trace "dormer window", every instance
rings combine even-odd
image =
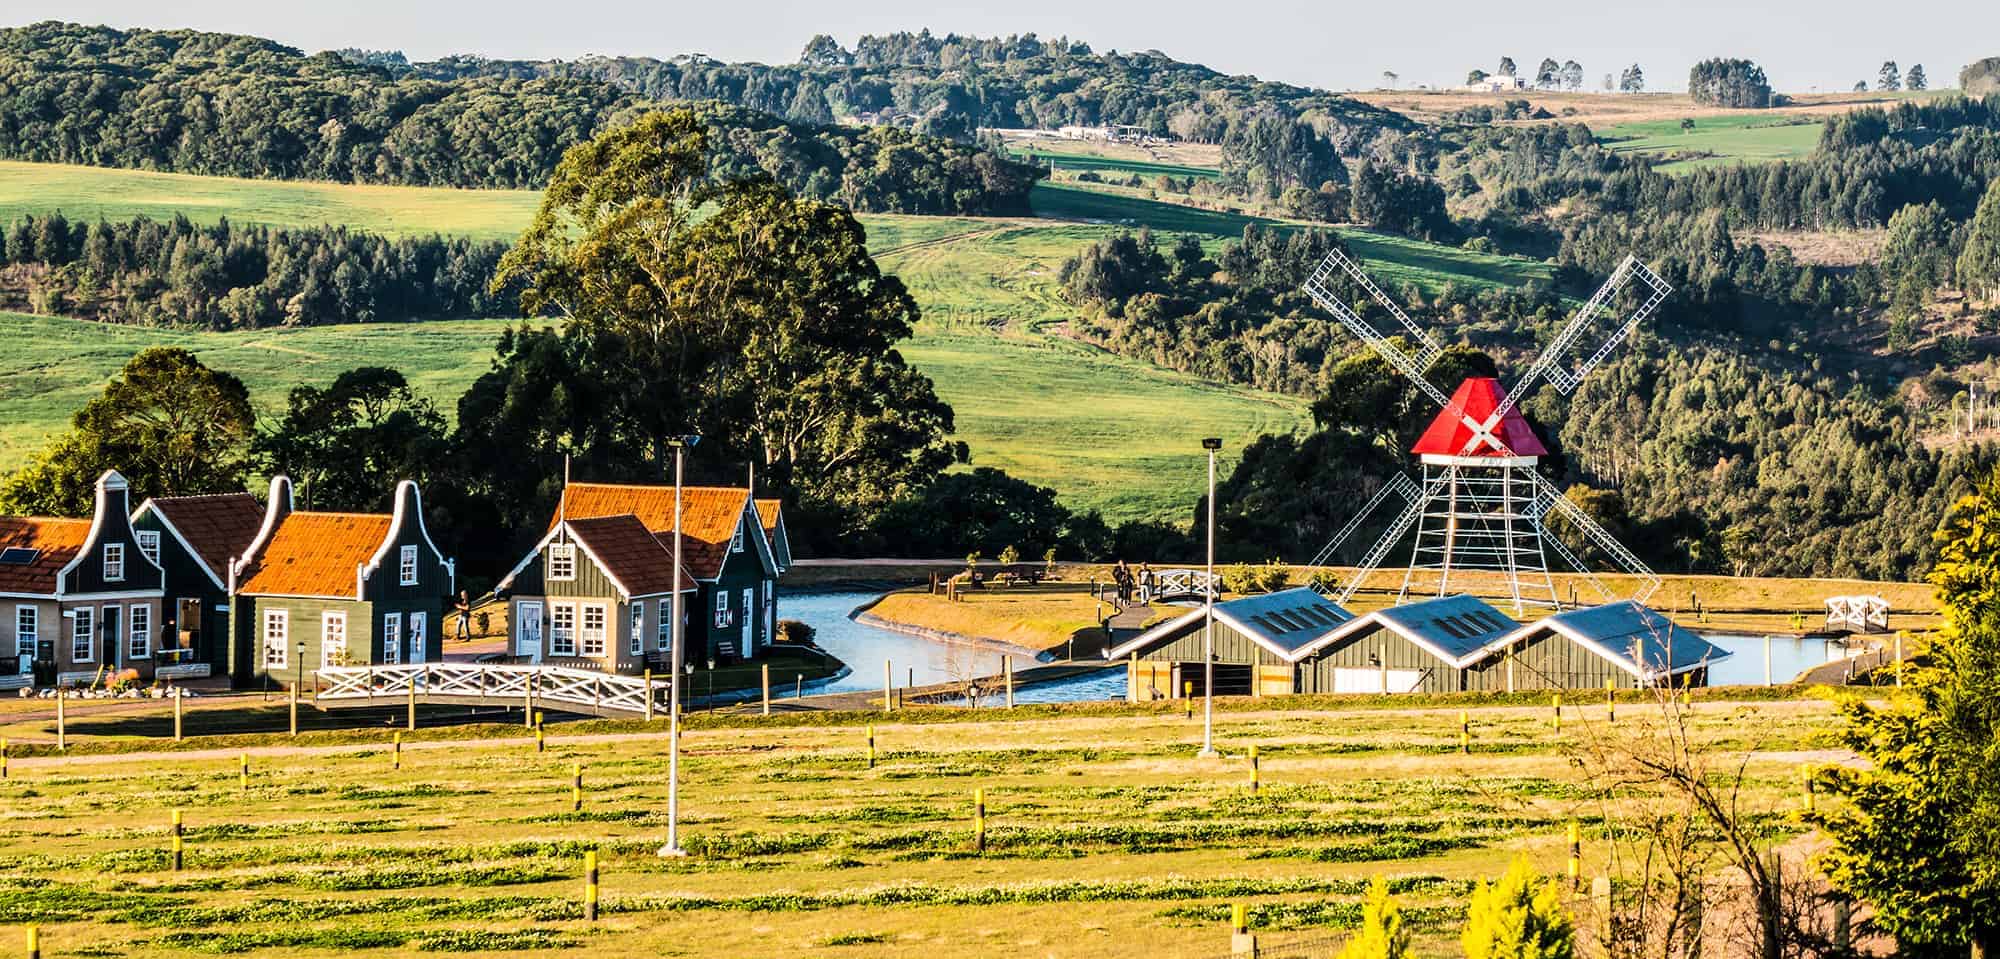
[[[548,547],[547,578],[552,581],[573,581],[576,577],[576,560],[575,545],[568,543],[554,543]]]
[[[414,545],[404,545],[400,549],[399,582],[401,586],[415,586],[418,581],[418,547]]]
[[[105,544],[103,551],[103,578],[108,582],[115,582],[122,581],[125,576],[125,559],[124,544]]]
[[[156,531],[137,531],[136,535],[138,546],[143,556],[155,565],[160,563],[160,534]]]

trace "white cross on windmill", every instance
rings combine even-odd
[[[1421,484],[1398,472],[1333,538],[1311,565],[1323,565],[1383,504],[1400,497],[1405,505],[1337,593],[1337,601],[1346,603],[1414,524],[1418,533],[1397,599],[1398,604],[1421,592],[1444,596],[1454,588],[1512,602],[1518,615],[1526,605],[1561,606],[1546,556],[1551,548],[1607,601],[1617,597],[1545,524],[1555,514],[1639,582],[1631,598],[1643,602],[1660,584],[1650,569],[1536,471],[1537,460],[1548,452],[1518,409],[1520,400],[1544,380],[1566,396],[1664,300],[1672,288],[1635,257],[1627,255],[1603,286],[1570,318],[1511,391],[1489,376],[1468,378],[1449,398],[1423,375],[1443,349],[1432,335],[1414,322],[1342,251],[1335,249],[1304,284],[1309,295],[1442,408],[1413,449],[1424,471]],[[1356,313],[1326,286],[1339,272],[1348,277],[1399,322],[1408,349]],[[1645,288],[1641,305],[1621,318],[1610,304],[1635,280]],[[1585,356],[1593,330],[1602,338]]]

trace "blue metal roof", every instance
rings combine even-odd
[[[1557,627],[1577,638],[1601,647],[1601,653],[1610,656],[1643,675],[1681,672],[1728,657],[1730,653],[1708,642],[1699,635],[1675,625],[1668,617],[1634,601],[1627,601],[1567,611],[1550,616],[1535,625]]]
[[[1518,628],[1519,624],[1480,599],[1465,594],[1435,598],[1380,610],[1375,614],[1379,619],[1424,639],[1454,660],[1465,658]]]
[[[1266,594],[1246,597],[1219,603],[1215,607],[1218,617],[1225,619],[1238,629],[1276,650],[1290,652],[1353,618],[1353,614],[1310,588],[1302,587]]]

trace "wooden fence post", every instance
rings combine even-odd
[[[1007,709],[1012,710],[1015,705],[1015,697],[1014,672],[1012,668],[1011,655],[1003,655],[1003,671],[1005,679],[1005,704]]]
[[[643,716],[645,721],[650,723],[654,718],[654,686],[652,669],[646,668],[643,675],[644,691]]]
[[[175,686],[173,690],[173,706],[174,740],[178,742],[183,741],[183,696],[181,687]]]
[[[66,752],[67,745],[66,732],[66,694],[59,684],[56,691],[57,744],[59,751]]]
[[[413,731],[417,728],[416,693],[416,683],[414,674],[410,680],[407,696],[406,709],[406,730]]]
[[[298,719],[299,691],[297,682],[288,683],[289,717],[289,735],[295,738],[298,734]]]
[[[890,660],[884,659],[884,673],[885,681],[883,695],[883,706],[884,712],[893,712],[893,682],[892,665]]]
[[[523,675],[524,708],[523,719],[524,728],[534,728],[533,711],[534,707],[533,684],[535,674],[531,672]]]

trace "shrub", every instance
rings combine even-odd
[[[1378,875],[1371,883],[1364,903],[1361,924],[1339,954],[1339,959],[1407,959],[1410,955],[1411,935],[1404,927],[1401,909],[1390,896],[1386,882]]]
[[[1539,878],[1526,858],[1517,858],[1497,883],[1490,886],[1482,882],[1471,898],[1467,920],[1461,938],[1467,959],[1572,959],[1575,955],[1574,927],[1561,902],[1561,895],[1555,885]]]
[[[813,642],[816,636],[816,630],[810,625],[801,621],[788,619],[777,622],[777,632],[781,642],[800,644],[809,644]]]

